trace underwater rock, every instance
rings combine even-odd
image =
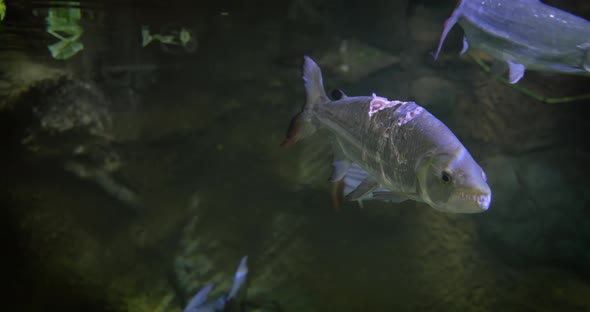
[[[139,200],[135,193],[112,177],[119,171],[123,162],[119,154],[114,148],[115,139],[113,135],[111,114],[109,102],[99,88],[94,84],[63,75],[48,75],[46,79],[34,82],[26,89],[19,92],[7,106],[7,110],[0,112],[2,120],[2,132],[11,133],[5,147],[15,153],[24,153],[29,161],[37,164],[44,163],[59,167],[77,177],[94,182],[108,194],[128,205],[136,208],[139,204]],[[29,68],[37,68],[33,64]]]
[[[586,207],[590,206],[590,198],[586,191],[590,186],[583,171],[578,170],[577,164],[590,163],[590,157],[586,154],[570,149],[540,151],[512,157],[498,156],[486,159],[481,163],[489,173],[489,181],[494,193],[489,213],[479,219],[481,233],[485,240],[489,241],[505,260],[522,264],[529,262],[549,263],[566,268],[575,268],[590,276],[587,264],[590,260],[590,254],[586,250],[590,240],[589,224],[585,217]]]
[[[40,82],[58,79],[61,77],[67,77],[72,75],[65,70],[54,68],[39,64],[32,63],[23,56],[18,54],[3,53],[3,61],[0,61],[0,68],[2,68],[2,77],[0,80],[0,112],[12,108],[18,97]]]
[[[437,42],[440,35],[440,28],[442,24],[440,21],[444,15],[438,16],[437,12],[422,5],[418,5],[413,8],[413,12],[408,21],[408,29],[410,38],[415,42],[411,49],[417,49],[423,51],[431,51],[434,42]]]
[[[473,90],[473,94],[463,93],[458,99],[455,106],[454,123],[450,127],[454,125],[462,130],[458,135],[462,134],[487,145],[491,150],[512,153],[522,153],[535,149],[540,149],[559,144],[563,140],[559,131],[559,126],[564,126],[572,122],[577,110],[573,105],[547,105],[521,93],[515,89],[500,83],[487,75],[474,64],[471,73],[465,73],[471,80],[460,81],[456,82],[462,85],[464,90]],[[547,92],[551,92],[549,88],[546,88]]]
[[[318,59],[318,64],[328,72],[334,75],[339,79],[346,82],[357,82],[361,79],[379,70],[401,62],[401,58],[386,51],[371,46],[365,43],[353,39],[351,40],[341,40],[336,50],[329,50],[319,55]]]

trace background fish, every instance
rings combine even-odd
[[[232,288],[227,296],[221,296],[218,300],[210,302],[207,299],[209,292],[213,289],[213,284],[209,284],[203,288],[192,298],[182,312],[207,312],[226,311],[228,302],[235,298],[241,288],[246,281],[248,272],[247,263],[247,256],[243,256],[235,274]]]
[[[472,46],[485,52],[497,59],[506,62],[509,68],[509,82],[514,83],[519,82],[527,68],[541,71],[587,75],[590,71],[590,22],[582,18],[543,3],[538,0],[462,0],[445,23],[444,29],[434,59],[438,57],[444,41],[451,28],[458,22],[464,30],[465,34],[462,54]]]
[[[345,194],[347,199],[359,201],[373,199],[389,202],[401,202],[409,199],[426,203],[437,210],[456,213],[475,213],[487,210],[491,199],[491,191],[486,182],[486,175],[451,131],[441,122],[423,108],[413,102],[391,101],[375,95],[371,96],[349,97],[343,94],[339,100],[331,101],[325,93],[320,69],[312,59],[306,56],[303,69],[307,101],[301,113],[293,119],[284,144],[291,144],[323,127],[331,133],[334,156],[332,181],[336,182],[337,200],[340,194]]]

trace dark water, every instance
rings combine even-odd
[[[229,291],[236,266],[243,255],[249,255],[248,285],[241,299],[244,311],[590,311],[590,208],[588,100],[556,104],[547,104],[495,80],[467,56],[459,57],[462,33],[459,26],[450,33],[440,60],[434,62],[430,53],[436,48],[444,20],[452,10],[455,1],[227,1],[93,1],[80,4],[8,1],[6,15],[1,25],[0,129],[2,133],[0,193],[6,307],[13,311],[179,311],[199,289],[214,281],[213,299]],[[347,203],[337,211],[332,210],[329,180],[331,157],[322,134],[289,148],[279,146],[291,118],[305,102],[300,66],[305,53],[322,65],[327,89],[339,88],[351,96],[377,94],[393,99],[417,101],[449,126],[486,171],[494,194],[490,211],[476,215],[449,215],[412,201],[399,204],[367,203],[361,210],[356,203]],[[47,46],[61,41],[47,32],[46,18],[51,8],[79,9],[82,49],[65,59],[53,58]],[[528,72],[518,86],[546,97],[575,96],[588,91],[588,78]],[[554,1],[550,2],[586,18],[590,9],[584,1]],[[176,45],[153,41],[142,47],[142,27],[151,34],[169,35]],[[189,43],[179,46],[181,29],[188,31]]]

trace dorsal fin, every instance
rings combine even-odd
[[[439,43],[437,50],[434,56],[435,61],[437,59],[440,52],[445,39],[449,32],[458,21],[462,14],[462,9],[463,1],[465,0],[460,0],[460,1],[455,9],[449,18],[445,21],[443,30]]]

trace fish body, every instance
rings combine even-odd
[[[497,59],[506,62],[509,67],[509,81],[514,84],[521,79],[526,69],[551,72],[588,75],[590,71],[590,22],[585,19],[545,4],[538,0],[462,0],[445,23],[444,28],[435,57],[437,59],[447,34],[457,22],[461,25],[465,33],[463,53],[472,47],[482,50]]]
[[[285,143],[291,144],[321,128],[327,129],[331,134],[334,157],[332,182],[345,184],[339,188],[348,200],[378,200],[397,203],[408,199],[426,203],[437,210],[456,213],[474,213],[488,210],[492,193],[486,182],[485,173],[449,128],[425,109],[414,102],[390,101],[377,95],[352,97],[343,95],[339,100],[331,101],[324,91],[320,68],[309,57],[305,57],[304,76],[307,98],[307,103],[300,114],[294,118]]]
[[[222,296],[214,301],[207,301],[208,294],[213,289],[213,284],[209,284],[203,288],[192,298],[182,312],[218,312],[227,311],[228,303],[236,298],[238,293],[246,281],[248,271],[247,264],[247,256],[244,256],[241,260],[234,277],[232,288],[228,294],[229,295]]]

